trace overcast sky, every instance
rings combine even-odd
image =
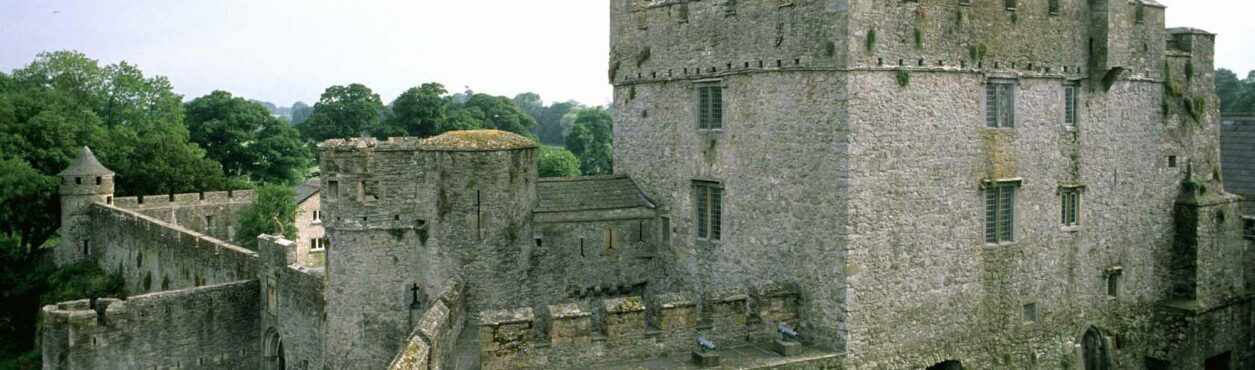
[[[387,103],[406,88],[430,81],[440,82],[456,93],[468,86],[475,91],[508,96],[532,90],[548,102],[574,99],[593,106],[607,103],[611,93],[606,77],[608,48],[608,0],[416,0],[402,1],[363,0],[343,1],[299,0],[0,0],[0,71],[10,71],[28,64],[42,50],[75,49],[107,64],[125,60],[139,66],[146,74],[169,76],[177,92],[190,99],[218,89],[284,106],[298,100],[313,104],[327,86],[359,82],[373,88]],[[1217,66],[1232,69],[1242,76],[1255,67],[1255,7],[1250,0],[1158,0],[1169,7],[1167,23],[1171,26],[1191,26],[1218,33]]]

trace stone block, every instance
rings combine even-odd
[[[709,368],[721,366],[721,356],[716,352],[693,351],[692,356],[693,364],[702,368]]]
[[[557,347],[590,343],[592,336],[591,312],[585,304],[568,303],[548,306],[549,314],[549,332],[552,346]]]
[[[605,313],[603,326],[608,337],[613,340],[636,335],[644,332],[646,326],[645,317],[645,307],[640,296],[629,297],[604,300],[603,304]]]
[[[696,300],[689,294],[676,293],[660,294],[654,299],[655,303],[653,306],[658,328],[665,331],[681,330],[693,328],[697,326],[697,313]]]
[[[533,336],[533,323],[534,315],[531,308],[520,308],[522,309],[489,311],[481,313],[479,335],[481,353],[485,356],[494,356],[499,357],[511,355],[524,349],[531,344]]]
[[[773,351],[785,357],[796,355],[801,353],[802,347],[801,343],[790,340],[777,340],[773,342]]]

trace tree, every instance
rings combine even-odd
[[[313,108],[303,102],[298,101],[293,104],[291,108],[291,123],[294,125],[300,125],[306,122],[313,114]]]
[[[382,138],[397,136],[429,137],[453,130],[478,128],[479,123],[469,119],[465,116],[452,117],[451,111],[460,108],[459,104],[448,97],[444,86],[438,83],[425,83],[420,86],[409,89],[402,94],[390,104],[391,116],[381,124],[370,130],[373,137]]]
[[[537,125],[535,119],[523,111],[508,98],[500,96],[493,96],[485,94],[473,94],[463,107],[472,117],[481,122],[481,128],[504,130],[535,139],[535,135],[529,129]]]
[[[567,150],[562,148],[550,146],[541,146],[539,152],[539,177],[572,177],[581,175],[580,168],[580,161],[574,154]]]
[[[263,184],[256,189],[256,203],[240,215],[236,244],[253,250],[257,249],[257,236],[264,234],[280,234],[289,239],[295,239],[296,235],[295,218],[297,207],[294,192],[290,187],[278,184]]]
[[[602,107],[581,110],[577,115],[572,129],[565,142],[568,149],[580,159],[582,172],[586,175],[600,175],[613,173],[613,127],[611,114]]]
[[[193,100],[186,104],[186,123],[191,135],[191,140],[205,149],[208,157],[221,163],[225,172],[229,175],[261,182],[290,184],[303,179],[305,170],[310,166],[312,155],[308,146],[303,144],[298,131],[275,117],[263,106],[223,91],[215,91],[210,94]]]
[[[302,135],[308,140],[314,142],[321,142],[329,139],[358,137],[366,133],[366,129],[378,125],[384,108],[379,96],[367,87],[357,83],[346,86],[333,86],[326,89],[319,100],[315,105],[313,115],[305,122],[299,126]]]
[[[79,52],[60,51],[40,54],[34,62],[4,77],[0,97],[0,156],[4,169],[5,193],[0,200],[10,212],[0,213],[0,232],[15,235],[20,241],[19,248],[33,255],[56,231],[60,221],[54,175],[66,167],[83,145],[91,146],[103,164],[116,172],[118,194],[161,194],[222,189],[228,186],[217,163],[205,157],[203,150],[189,142],[187,129],[183,124],[184,111],[180,96],[172,92],[169,82],[163,77],[145,78],[139,69],[124,62],[103,67]]]
[[[1224,113],[1242,113],[1255,112],[1255,71],[1250,71],[1245,80],[1239,80],[1236,74],[1232,71],[1221,68],[1216,73],[1215,80],[1217,92],[1221,100],[1221,111]]]

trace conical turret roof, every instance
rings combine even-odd
[[[67,168],[59,173],[58,176],[84,176],[107,175],[113,175],[114,173],[99,163],[92,152],[88,147],[84,146],[80,151],[76,157]]]

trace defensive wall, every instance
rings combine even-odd
[[[306,268],[300,261],[301,248],[293,241],[270,235],[263,235],[258,238],[258,250],[262,270],[259,276],[260,284],[260,324],[258,328],[261,341],[261,360],[277,369],[280,353],[289,369],[304,370],[324,369],[324,335],[326,324],[326,304],[324,296],[327,274],[321,269]]]
[[[40,337],[44,369],[258,369],[258,363],[258,285],[256,281],[239,281],[225,284],[132,296],[126,300],[106,299],[71,301],[43,307],[40,318]]]
[[[137,294],[158,291],[181,289],[245,280],[257,280],[258,266],[257,253],[135,211],[104,204],[97,203],[91,206],[91,258],[104,270],[122,275],[125,279],[128,291]]]
[[[232,191],[122,197],[112,199],[112,205],[124,209],[132,210],[172,224],[176,224],[184,228],[222,240],[235,241],[235,232],[240,214],[252,206],[255,201],[255,193],[251,190]]]
[[[457,276],[444,283],[445,288],[432,301],[429,308],[421,314],[416,326],[404,343],[401,350],[388,366],[390,370],[431,370],[453,368],[448,363],[456,345],[456,341],[466,324],[465,306],[464,301],[465,283]]]
[[[630,363],[698,350],[697,337],[704,337],[723,349],[751,346],[767,346],[781,336],[776,330],[780,323],[795,329],[799,322],[799,294],[796,286],[789,284],[771,284],[753,288],[748,292],[736,289],[711,291],[700,300],[694,294],[670,293],[650,297],[634,296],[604,300],[593,306],[583,303],[552,304],[537,312],[531,308],[487,311],[479,315],[480,366],[484,370],[585,368],[618,363]],[[812,361],[826,362],[837,357],[833,352],[822,348],[809,350],[805,356],[783,360],[796,364]]]

